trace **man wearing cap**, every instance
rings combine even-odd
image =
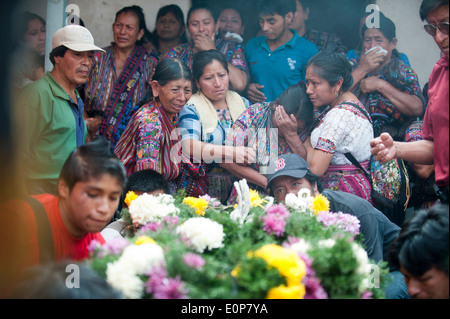
[[[92,67],[92,58],[94,51],[102,49],[94,45],[94,40],[90,32],[84,27],[77,25],[68,25],[58,30],[53,36],[50,57],[53,67],[52,71],[46,73],[44,77],[24,87],[17,98],[16,105],[19,117],[23,122],[20,144],[26,184],[29,194],[36,194],[48,193],[57,194],[57,180],[65,160],[76,147],[85,143],[86,133],[86,128],[83,116],[84,104],[76,89],[80,85],[86,83],[90,71]]]
[[[311,192],[311,196],[315,196],[321,194],[328,199],[330,206],[330,211],[335,212],[340,212],[353,215],[359,219],[364,246],[369,258],[376,262],[388,260],[388,252],[391,242],[399,235],[400,227],[390,221],[385,215],[375,208],[367,201],[353,194],[339,191],[334,191],[323,188],[319,181],[319,176],[312,173],[309,166],[305,160],[297,154],[286,154],[279,157],[274,165],[273,174],[267,175],[268,183],[272,194],[277,202],[284,202],[286,195],[290,193],[297,195],[300,190],[306,188]],[[394,279],[393,283],[389,286],[386,292],[387,299],[398,299],[409,298],[403,276],[398,269],[391,268],[391,273]]]

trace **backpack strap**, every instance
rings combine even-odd
[[[54,246],[51,227],[45,210],[41,202],[35,198],[27,195],[24,199],[30,206],[33,210],[37,226],[38,239],[39,253],[39,260],[41,264],[53,261],[55,256],[54,251]]]
[[[355,158],[350,152],[344,154],[349,161],[355,166],[359,168],[359,169],[363,171],[364,175],[368,178],[368,180],[372,183],[371,175],[367,172]]]

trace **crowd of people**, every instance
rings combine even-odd
[[[23,268],[41,263],[48,252],[51,260],[86,258],[88,243],[94,239],[103,242],[115,236],[125,236],[123,222],[117,214],[123,204],[124,190],[175,194],[181,190],[188,196],[210,195],[226,206],[236,203],[234,182],[245,178],[252,189],[283,202],[287,193],[296,193],[303,187],[327,197],[334,209],[360,217],[368,256],[391,263],[394,282],[387,294],[388,298],[448,298],[449,94],[449,4],[448,0],[422,0],[419,15],[442,53],[426,85],[422,86],[406,55],[397,51],[396,25],[385,14],[379,12],[379,27],[369,27],[364,14],[360,28],[361,46],[348,50],[337,35],[310,28],[307,23],[311,7],[307,0],[259,0],[254,8],[259,18],[260,32],[244,42],[245,20],[238,7],[227,4],[217,11],[204,4],[191,6],[185,22],[183,11],[175,4],[160,7],[153,32],[148,30],[143,9],[135,4],[118,10],[112,26],[113,42],[104,48],[97,47],[89,29],[79,24],[69,24],[52,35],[45,34],[45,19],[28,12],[21,16],[20,37],[17,42],[20,62],[12,69],[11,84],[15,111],[20,119],[19,150],[27,201],[6,202],[0,213],[0,220],[11,225],[3,235],[5,240],[22,236],[0,254],[6,270],[1,282],[3,297],[18,279]],[[404,224],[394,220],[372,201],[373,183],[367,175],[372,160],[385,163],[396,158],[407,163],[412,200],[394,208],[405,214],[405,206],[414,209],[411,220]],[[51,71],[44,73],[45,36],[52,36]],[[432,247],[433,233],[424,225],[439,223],[435,228],[447,243],[446,247]],[[50,227],[51,247],[41,246],[41,227]],[[422,241],[421,249],[434,249],[429,256],[416,251],[411,241]],[[18,210],[23,216],[13,220],[6,214]],[[285,164],[282,169],[273,167],[280,159]],[[29,198],[38,200],[37,206],[28,205]],[[43,206],[43,217],[35,217]]]

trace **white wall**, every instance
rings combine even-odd
[[[433,67],[440,57],[440,52],[432,37],[425,33],[423,29],[423,23],[419,16],[419,10],[422,0],[377,0],[377,3],[384,14],[388,17],[393,20],[397,28],[398,50],[406,54],[419,77],[420,84],[422,88],[427,81]],[[190,0],[111,0],[68,0],[68,4],[75,4],[79,6],[81,17],[93,35],[97,45],[102,46],[109,45],[113,38],[112,33],[112,24],[114,20],[115,13],[123,7],[135,4],[141,6],[144,10],[149,30],[153,32],[157,11],[161,6],[172,3],[178,4],[185,14],[185,19],[191,4]],[[47,0],[25,0],[21,6],[46,18],[46,8]]]
[[[382,12],[395,23],[397,31],[397,49],[407,55],[410,61],[412,67],[418,75],[420,84],[422,88],[427,83],[431,72],[435,64],[440,58],[440,51],[438,47],[431,36],[426,33],[423,28],[424,22],[420,19],[419,10],[422,0],[377,0],[377,4]]]
[[[80,12],[80,16],[86,26],[91,32],[95,40],[95,43],[101,47],[108,46],[113,39],[112,26],[114,21],[116,12],[125,6],[138,5],[143,9],[146,19],[147,26],[150,31],[154,31],[156,16],[159,8],[168,4],[178,4],[185,14],[185,19],[191,4],[191,0],[135,0],[131,1],[127,0],[68,0],[68,4],[73,4],[78,5]],[[40,15],[47,20],[46,14],[47,8],[47,0],[25,0],[21,6],[23,8]]]

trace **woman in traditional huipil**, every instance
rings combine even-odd
[[[137,171],[148,169],[155,170],[164,176],[171,186],[172,193],[176,190],[176,182],[183,168],[181,159],[177,157],[177,144],[179,140],[177,129],[178,114],[191,96],[191,71],[180,59],[168,58],[160,62],[156,67],[147,100],[132,117],[115,147],[114,152],[124,165],[128,176]]]
[[[106,136],[114,146],[138,105],[145,97],[152,74],[158,60],[154,54],[142,45],[143,38],[146,28],[145,18],[141,8],[137,6],[123,7],[116,13],[116,17],[112,27],[114,39],[110,46],[103,48],[106,52],[95,55],[94,60],[94,66],[85,87],[85,116],[88,129],[88,141],[98,135]]]

